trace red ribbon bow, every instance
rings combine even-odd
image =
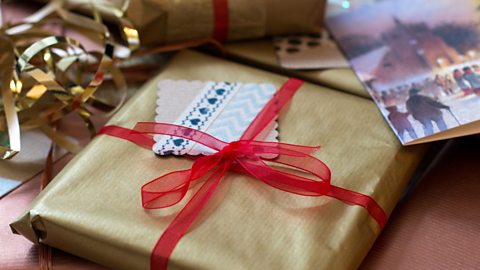
[[[153,141],[151,134],[158,134],[174,136],[197,142],[217,151],[214,155],[197,157],[189,170],[175,171],[162,176],[147,183],[141,189],[143,207],[149,209],[169,207],[181,201],[189,189],[192,182],[203,180],[203,184],[182,210],[178,214],[159,239],[151,255],[151,269],[167,269],[168,259],[177,243],[183,236],[209,200],[226,172],[231,170],[254,177],[277,189],[304,196],[330,196],[346,202],[364,207],[377,222],[382,229],[388,218],[383,210],[371,197],[356,192],[331,185],[330,180],[330,170],[323,162],[310,154],[319,148],[274,142],[255,140],[263,135],[270,125],[277,117],[279,112],[288,102],[303,82],[296,79],[289,79],[279,90],[254,120],[242,136],[239,141],[227,143],[200,131],[181,126],[163,123],[140,122],[131,130],[116,126],[106,126],[99,133],[113,136],[125,139],[147,147],[152,147]],[[315,176],[316,180],[283,170],[278,170],[265,162],[282,164]]]

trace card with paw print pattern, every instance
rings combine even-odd
[[[325,32],[321,34],[301,35],[282,37],[278,37],[274,39],[274,43],[277,53],[277,57],[281,66],[290,69],[315,69],[338,68],[342,68],[349,67],[349,64],[338,48],[334,41],[329,38],[328,33]]]

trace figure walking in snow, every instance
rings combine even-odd
[[[413,87],[409,92],[409,97],[406,102],[406,106],[408,111],[412,116],[415,119],[421,123],[423,127],[425,135],[426,136],[433,134],[433,124],[434,122],[440,131],[446,130],[447,128],[441,109],[450,109],[450,107],[427,96],[421,95],[419,94],[420,90]]]

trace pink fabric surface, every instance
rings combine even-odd
[[[405,201],[398,205],[384,231],[377,241],[362,265],[360,269],[387,269],[391,270],[400,269],[433,269],[440,270],[463,269],[480,269],[480,136],[459,138],[447,150]]]

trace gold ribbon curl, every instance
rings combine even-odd
[[[127,93],[125,80],[117,65],[117,61],[128,58],[139,45],[138,33],[128,21],[120,17],[115,19],[121,30],[115,39],[103,22],[101,16],[93,4],[91,9],[92,17],[84,16],[69,11],[76,6],[65,7],[62,1],[52,1],[34,14],[15,24],[6,23],[0,27],[0,89],[2,97],[0,111],[0,158],[5,159],[11,158],[21,150],[20,136],[21,130],[39,128],[52,139],[52,147],[58,145],[76,154],[80,148],[76,142],[56,129],[57,122],[67,115],[73,113],[79,114],[92,138],[96,132],[90,116],[98,112],[109,115],[115,112],[125,100]],[[63,35],[55,35],[45,27],[59,24],[63,32],[67,29],[75,30],[87,39],[94,42],[100,49],[92,51],[86,50],[82,44],[73,38]],[[100,87],[105,80],[111,80],[115,85],[114,90]]]

